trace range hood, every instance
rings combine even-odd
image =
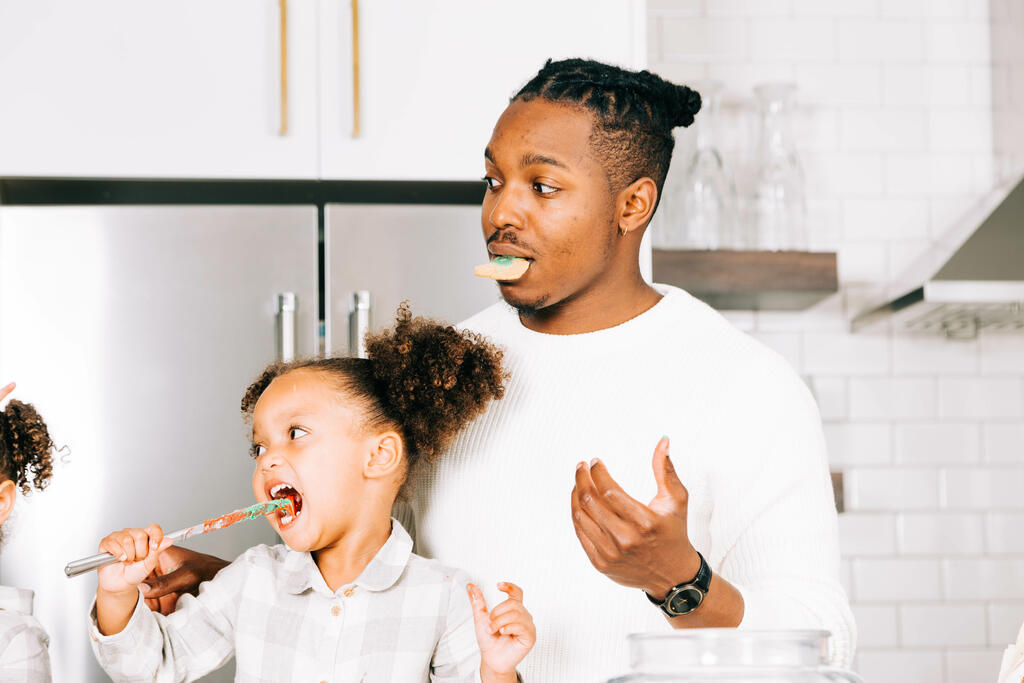
[[[939,333],[951,338],[974,338],[981,329],[1024,330],[1024,175],[989,194],[972,209],[902,277],[886,290],[877,303],[852,319],[851,328],[855,332],[888,322],[898,331]]]

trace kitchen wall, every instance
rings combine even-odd
[[[838,251],[842,293],[801,313],[731,312],[730,319],[784,355],[812,386],[820,404],[833,468],[844,471],[847,512],[840,516],[844,580],[860,627],[857,668],[869,683],[932,681],[963,683],[995,681],[1002,650],[1024,621],[1024,334],[994,332],[966,342],[880,331],[851,335],[847,323],[872,290],[900,272],[999,180],[1024,171],[1024,1],[1008,0],[648,0],[649,68],[679,83],[712,76],[726,85],[718,139],[742,184],[755,124],[750,86],[767,80],[792,80],[799,86],[798,137],[806,174],[813,248]],[[677,182],[693,141],[692,130],[681,135],[673,176]]]

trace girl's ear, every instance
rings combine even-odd
[[[391,476],[401,471],[404,466],[404,451],[401,437],[396,432],[385,432],[376,436],[372,442],[369,456],[364,466],[364,476],[369,479],[377,479]]]
[[[0,483],[0,525],[5,523],[13,510],[16,500],[17,488],[15,484],[12,480],[8,479]]]

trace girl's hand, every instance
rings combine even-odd
[[[168,539],[164,539],[161,527],[157,525],[151,525],[145,529],[134,529],[130,528],[110,534],[102,540],[99,546],[100,551],[110,553],[121,560],[120,563],[112,564],[102,567],[98,571],[98,591],[115,594],[135,591],[137,586],[151,574],[158,563],[160,552],[174,543]]]
[[[508,595],[508,599],[498,605],[489,613],[482,591],[471,583],[467,588],[472,605],[476,635],[481,652],[481,673],[483,680],[516,680],[515,668],[532,648],[536,640],[536,631],[532,617],[523,604],[523,590],[512,583],[501,582],[497,584],[499,589]]]
[[[0,388],[0,401],[1,401],[14,390],[16,386],[15,383],[12,382]]]

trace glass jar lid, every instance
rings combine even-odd
[[[746,630],[726,628],[680,630],[669,633],[654,633],[634,634],[629,637],[632,671],[648,673],[675,673],[717,668],[740,669],[744,668],[815,669],[827,665],[829,632],[820,630]]]

